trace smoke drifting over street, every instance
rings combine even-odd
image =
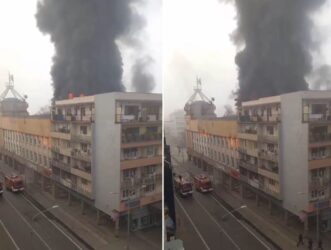
[[[314,27],[310,14],[317,10],[324,4],[325,0],[276,0],[234,0],[229,2],[234,2],[237,10],[237,21],[238,27],[232,38],[238,49],[235,60],[239,70],[238,81],[239,79],[239,88],[237,93],[239,102],[266,96],[276,95],[288,92],[308,89],[308,84],[305,78],[312,70],[312,60],[311,51],[318,48],[319,42],[312,39],[312,31]]]
[[[55,99],[62,99],[67,97],[68,93],[91,95],[105,92],[118,91],[126,91],[122,82],[123,66],[121,54],[116,42],[117,40],[121,40],[133,47],[140,46],[138,35],[140,30],[144,27],[145,21],[137,12],[133,6],[140,3],[144,0],[45,0],[38,3],[36,18],[39,29],[45,34],[49,34],[55,47],[55,54],[51,71],[54,88],[54,95]],[[141,66],[136,70],[142,70],[136,74],[144,75],[145,68]],[[139,89],[138,83],[134,82],[135,88]],[[141,88],[146,89],[145,85]],[[151,82],[146,85],[150,86]]]
[[[153,62],[153,59],[150,57],[143,57],[145,58],[138,59],[132,69],[132,81],[130,81],[134,84],[132,86],[134,90],[134,91],[138,92],[147,93],[151,92],[154,88],[155,87],[155,83],[154,76],[150,73],[146,71]]]

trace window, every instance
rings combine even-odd
[[[87,126],[80,126],[80,133],[86,135],[87,133]]]
[[[148,184],[145,188],[145,192],[148,193],[149,192],[153,192],[155,189],[155,185],[153,182],[152,184]]]
[[[81,116],[85,116],[85,107],[81,107]]]
[[[149,166],[145,166],[143,170],[144,173],[147,174],[151,174],[155,173],[156,169],[156,165],[151,165]]]
[[[136,148],[126,148],[128,149],[123,149],[123,153],[124,159],[136,159],[138,156],[138,149]]]
[[[81,146],[81,150],[84,152],[87,152],[87,144],[83,143],[81,143],[80,146]]]
[[[136,169],[130,169],[126,170],[123,170],[123,177],[126,178],[131,178],[135,177],[136,173]]]
[[[131,189],[126,189],[122,191],[122,198],[127,198],[131,196],[134,196],[135,194],[135,190]]]
[[[87,180],[82,178],[81,181],[82,184],[84,185],[88,185],[88,181]]]
[[[267,126],[266,129],[268,134],[273,135],[274,135],[274,127],[272,126]]]
[[[124,114],[127,115],[137,115],[139,112],[139,106],[127,105],[126,107],[125,105]]]
[[[148,157],[152,157],[156,155],[156,148],[153,146],[148,146],[150,147],[146,147],[146,153]]]

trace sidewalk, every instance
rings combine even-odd
[[[49,208],[56,204],[60,207],[51,210],[46,213],[49,217],[68,230],[86,246],[86,249],[106,250],[113,249],[125,249],[127,240],[127,232],[125,228],[121,229],[120,228],[119,237],[115,237],[115,228],[113,224],[103,219],[101,225],[97,225],[95,213],[90,209],[86,209],[84,216],[81,212],[81,208],[78,202],[73,201],[69,207],[67,199],[55,198],[49,193],[45,191],[42,191],[40,187],[33,184],[28,184],[23,197],[31,201],[34,205],[40,209]],[[162,241],[162,227],[156,228],[152,228],[130,233],[129,244],[131,250],[148,250],[161,249]],[[6,168],[6,173],[12,173],[13,169],[6,166],[1,162],[2,169]]]
[[[245,199],[243,200],[237,193],[228,191],[223,188],[216,188],[214,194],[218,200],[230,209],[237,208],[244,204],[248,207],[236,212],[240,214],[238,219],[242,219],[253,228],[260,232],[267,239],[280,248],[285,250],[292,249],[308,249],[307,245],[307,241],[305,241],[305,245],[298,248],[296,246],[299,234],[302,233],[303,227],[298,228],[293,225],[291,226],[286,226],[282,217],[276,214],[270,215],[268,209],[262,206],[257,206],[255,200]],[[172,156],[174,160],[173,163],[178,168],[184,168],[191,174],[195,175],[204,172],[192,163],[186,161],[182,164],[182,156],[178,157],[174,149],[174,153]],[[325,234],[323,237],[323,243],[324,249],[331,249],[331,245],[330,234]],[[314,239],[315,234],[310,231],[310,236]],[[316,247],[316,241],[313,246]]]

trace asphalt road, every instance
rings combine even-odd
[[[178,233],[178,237],[183,240],[185,249],[196,250],[208,249],[227,250],[236,250],[240,249],[245,250],[259,250],[274,249],[261,235],[242,221],[240,221],[230,213],[222,204],[218,198],[211,193],[205,195],[194,190],[193,197],[183,198],[176,194],[176,209]],[[182,167],[176,167],[175,172],[185,175],[187,170]],[[228,215],[225,220],[221,219],[224,215]]]
[[[0,249],[9,250],[13,249],[30,250],[56,249],[61,250],[67,250],[84,249],[76,239],[68,232],[54,222],[50,220],[42,213],[36,217],[36,221],[32,218],[41,211],[32,204],[24,195],[23,193],[15,193],[5,190],[2,197],[0,197]]]

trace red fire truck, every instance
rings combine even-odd
[[[174,184],[176,192],[182,197],[186,197],[191,196],[193,192],[192,187],[192,183],[186,178],[180,175],[176,175],[174,178]]]
[[[209,192],[213,191],[212,184],[211,180],[210,180],[209,176],[202,174],[195,176],[194,179],[195,189],[203,193]]]
[[[21,177],[13,174],[9,176],[5,176],[5,185],[7,190],[11,190],[13,192],[23,191],[24,190],[23,181]]]

